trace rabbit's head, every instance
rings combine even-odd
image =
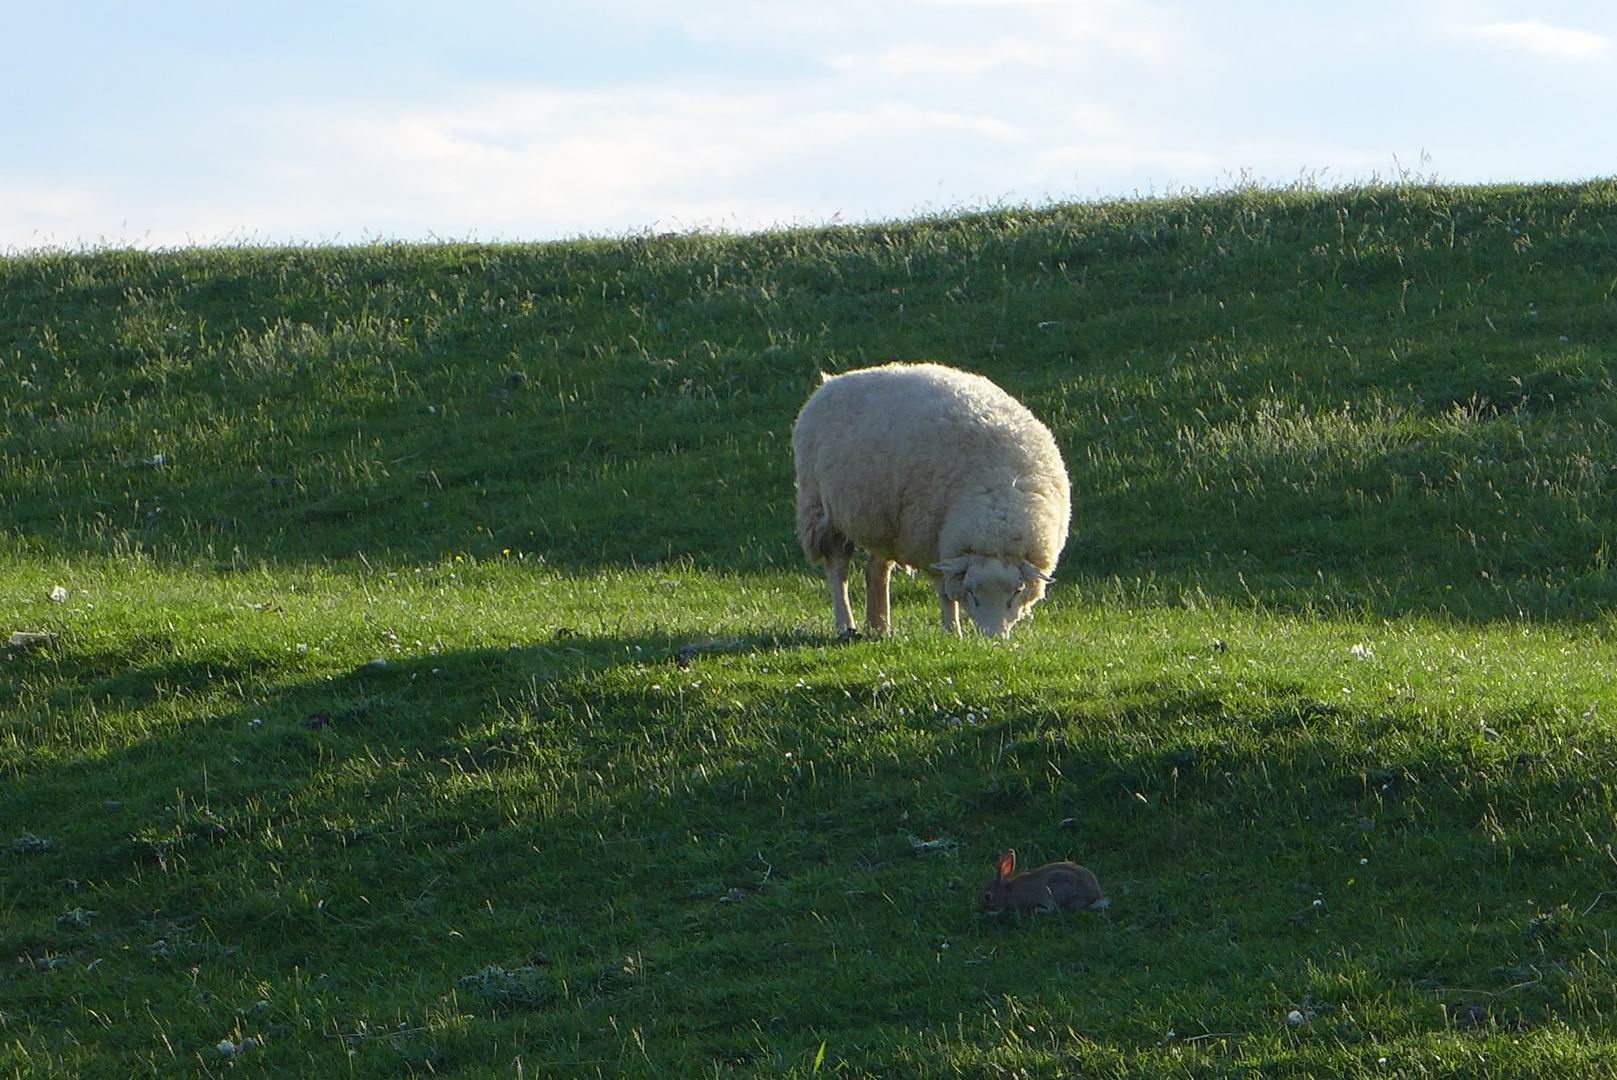
[[[1005,910],[1015,906],[1011,903],[1008,882],[1014,871],[1016,854],[1014,849],[1006,849],[999,858],[996,868],[996,876],[981,886],[978,892],[978,906],[980,911]]]

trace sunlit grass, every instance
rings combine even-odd
[[[49,650],[11,653],[4,761],[7,820],[51,849],[8,857],[9,1023],[58,1015],[76,1032],[70,1044],[28,1027],[8,1051],[13,1069],[86,1073],[219,1067],[221,1039],[265,1039],[242,1053],[292,1071],[345,1067],[498,1070],[490,1059],[647,1074],[712,1067],[803,1073],[822,1039],[845,1067],[955,1076],[998,1063],[1042,1071],[1238,1070],[1262,1061],[1368,1072],[1377,1058],[1593,1062],[1606,1051],[1612,823],[1609,638],[1604,628],[1288,616],[1212,601],[1163,603],[1102,588],[1059,592],[1009,646],[939,635],[922,587],[905,583],[893,639],[841,647],[819,626],[820,590],[801,575],[617,572],[574,578],[523,565],[444,561],[419,572],[214,575],[100,564],[82,573],[60,563],[12,587],[6,602],[62,635]],[[1076,857],[1096,868],[1115,900],[1107,915],[1003,922],[973,917],[971,892],[1005,843],[1034,859]],[[101,1027],[135,992],[167,1005]],[[32,601],[39,584],[72,581],[68,602]]]

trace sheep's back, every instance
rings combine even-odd
[[[946,532],[980,534],[985,526],[1009,535],[1043,534],[1031,540],[1032,548],[1055,548],[1041,565],[1053,566],[1067,530],[1066,472],[1049,431],[1019,402],[985,378],[935,364],[892,364],[831,377],[805,403],[793,432],[799,484],[815,488],[832,522],[856,545],[912,565],[926,566],[940,559],[940,540]],[[996,537],[976,535],[976,540],[998,544]],[[1050,524],[1059,510],[1059,530]]]

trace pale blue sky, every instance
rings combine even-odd
[[[1572,180],[1617,173],[1617,3],[1414,0],[1327,4],[1230,0],[828,0],[821,2],[595,0],[585,3],[456,2],[0,2],[0,250],[110,243],[149,246],[226,242],[362,242],[371,238],[529,240],[632,232],[887,219],[947,208],[1227,186],[1244,173],[1274,184],[1310,174],[1327,184],[1391,175],[1401,166],[1456,182]]]

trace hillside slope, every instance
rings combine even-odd
[[[888,224],[733,236],[644,236],[567,243],[36,254],[0,259],[0,517],[9,536],[31,550],[100,552],[140,548],[170,562],[422,561],[450,553],[521,552],[567,568],[688,561],[745,570],[797,559],[791,537],[789,425],[819,373],[897,358],[933,358],[986,373],[1026,400],[1054,429],[1074,475],[1075,529],[1063,571],[1070,578],[1158,578],[1285,600],[1324,581],[1361,606],[1570,613],[1580,598],[1611,600],[1613,349],[1617,320],[1617,185],[1607,181],[1572,186],[1261,191],[1002,211]]]

